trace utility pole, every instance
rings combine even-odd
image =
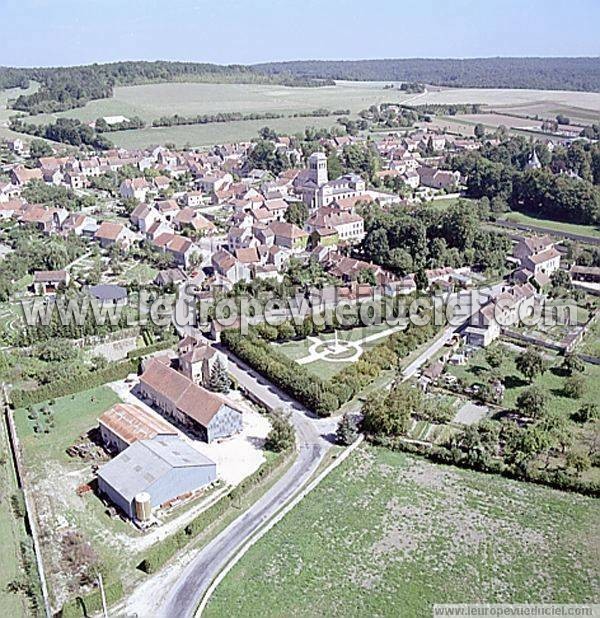
[[[98,573],[98,584],[100,589],[102,601],[103,610],[103,614],[104,618],[108,618],[108,614],[107,609],[105,593],[103,583],[102,573]]]

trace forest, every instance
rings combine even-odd
[[[587,91],[600,92],[600,58],[576,58],[484,58],[462,59],[381,59],[346,61],[305,61],[273,62],[254,65],[254,69],[269,75],[291,74],[295,77],[342,80],[377,81],[398,81],[417,82],[441,86],[483,88],[521,88]]]

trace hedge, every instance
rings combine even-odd
[[[262,464],[253,474],[249,476],[227,494],[192,520],[186,527],[153,546],[143,560],[138,564],[138,568],[148,574],[154,573],[170,560],[178,551],[182,549],[209,526],[228,512],[232,507],[233,502],[240,499],[249,493],[249,491],[270,475],[284,463],[290,451],[277,454],[273,459]]]
[[[561,470],[550,472],[542,470],[523,470],[498,459],[493,459],[475,464],[461,451],[453,450],[437,445],[427,446],[410,442],[400,439],[392,439],[373,436],[369,436],[369,440],[376,445],[425,457],[437,463],[446,464],[490,474],[497,474],[511,479],[538,484],[564,491],[569,491],[600,498],[600,483],[596,482],[585,483]]]
[[[73,618],[88,617],[98,612],[102,611],[102,597],[99,589],[96,589],[86,595],[78,596],[66,602],[63,606],[59,613],[61,618]],[[122,582],[120,580],[104,585],[104,589],[107,606],[114,604],[121,600],[124,594]]]
[[[132,350],[127,354],[127,358],[132,359],[138,358],[149,355],[158,351],[167,349],[173,345],[175,340],[171,338],[166,340],[162,340],[146,346]]]
[[[131,373],[137,373],[139,369],[139,360],[130,359],[122,362],[112,364],[103,369],[86,372],[48,384],[33,390],[16,389],[10,393],[12,403],[15,408],[24,407],[86,390],[97,387],[105,383],[123,379]]]
[[[223,331],[221,335],[221,342],[243,361],[319,416],[328,416],[376,379],[382,370],[395,369],[400,358],[404,357],[435,334],[438,329],[431,325],[420,327],[409,325],[402,331],[396,332],[369,350],[365,351],[357,362],[350,365],[335,375],[332,380],[322,380],[308,369],[277,350],[261,334],[267,333],[268,329],[263,325],[259,325],[244,336],[232,329]],[[304,333],[307,320],[297,328],[290,322],[283,323],[291,325],[285,330],[295,334]],[[284,331],[281,326],[277,329],[280,334]]]

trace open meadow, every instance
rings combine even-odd
[[[593,499],[485,474],[435,464],[400,453],[362,446],[263,538],[255,544],[220,584],[203,615],[210,617],[237,614],[271,616],[429,616],[433,603],[486,602],[539,602],[578,603],[594,601],[600,592],[598,570],[599,506]]]

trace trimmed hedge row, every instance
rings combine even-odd
[[[173,557],[176,553],[187,545],[197,536],[231,509],[233,502],[242,498],[253,488],[259,484],[283,464],[290,452],[286,451],[278,454],[272,459],[262,464],[258,470],[244,480],[226,495],[196,517],[184,528],[152,547],[142,561],[138,564],[138,568],[147,574],[151,574],[157,571]]]
[[[167,349],[173,345],[175,340],[171,338],[170,339],[164,340],[159,341],[141,348],[139,348],[132,350],[127,354],[127,358],[132,359],[138,358],[149,355],[158,351]]]
[[[85,595],[78,596],[66,602],[58,614],[62,618],[73,618],[88,617],[98,612],[102,611],[102,601],[100,589],[96,589]],[[121,600],[124,594],[122,582],[120,580],[104,585],[104,590],[106,598],[107,606],[114,604]]]
[[[600,482],[585,483],[561,470],[551,472],[547,471],[531,469],[521,469],[497,459],[490,459],[485,462],[480,461],[475,465],[473,461],[468,458],[467,454],[457,450],[453,450],[437,445],[428,446],[407,442],[401,439],[392,439],[374,436],[369,436],[369,440],[375,445],[426,457],[436,463],[446,464],[490,474],[496,474],[516,480],[535,483],[564,491],[569,491],[591,496],[596,498],[600,497]]]
[[[12,403],[15,408],[24,407],[42,402],[50,399],[57,398],[97,387],[108,382],[124,379],[131,373],[137,373],[139,369],[139,360],[130,359],[122,362],[112,364],[103,369],[86,372],[31,390],[16,389],[10,393]]]
[[[221,332],[221,342],[242,360],[319,416],[328,416],[353,397],[376,378],[382,370],[397,368],[398,361],[433,336],[437,329],[432,325],[419,327],[409,324],[406,329],[395,333],[363,354],[357,362],[350,365],[335,375],[333,380],[322,380],[306,368],[279,351],[260,335],[266,329],[259,327],[251,328],[248,334],[244,336],[232,329]],[[295,329],[291,326],[285,329],[294,334]]]

